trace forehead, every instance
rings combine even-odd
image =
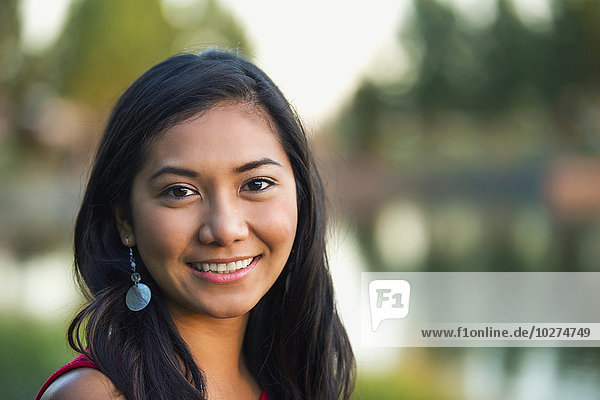
[[[266,156],[284,158],[287,162],[287,156],[282,146],[278,135],[268,114],[256,106],[237,103],[227,103],[218,105],[206,111],[196,115],[166,130],[158,136],[150,143],[146,165],[153,166],[157,164],[180,163],[193,163],[208,166],[228,165]]]

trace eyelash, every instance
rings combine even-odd
[[[181,185],[174,185],[176,186],[171,186],[165,189],[161,194],[162,196],[178,200],[184,199],[194,194],[195,194],[199,193],[194,189]],[[185,190],[188,192],[187,195],[183,196],[176,196],[173,194],[175,193],[171,194],[174,190],[178,190],[176,189]]]
[[[242,189],[246,188],[249,184],[253,183],[262,182],[267,183],[267,186],[261,189],[256,190],[246,189],[244,190],[247,190],[251,192],[258,193],[262,192],[272,187],[275,183],[273,180],[267,178],[261,177],[259,178],[254,178],[245,183],[242,187]]]

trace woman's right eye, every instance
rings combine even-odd
[[[164,190],[162,194],[167,197],[177,199],[183,199],[198,193],[195,190],[187,187],[178,185],[179,186],[172,186]]]

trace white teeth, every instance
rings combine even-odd
[[[234,262],[226,263],[196,263],[192,264],[193,268],[199,271],[218,273],[230,273],[244,268],[251,264],[254,258],[247,258],[249,259],[239,260]]]

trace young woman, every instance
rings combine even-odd
[[[198,55],[178,55],[163,61],[146,72],[121,96],[113,111],[101,141],[75,227],[75,268],[89,303],[74,319],[68,330],[70,346],[82,355],[50,377],[37,399],[272,399],[349,399],[354,383],[354,360],[347,336],[336,312],[325,250],[326,219],[323,190],[302,126],[280,90],[259,68],[240,56],[225,51],[211,50]]]

